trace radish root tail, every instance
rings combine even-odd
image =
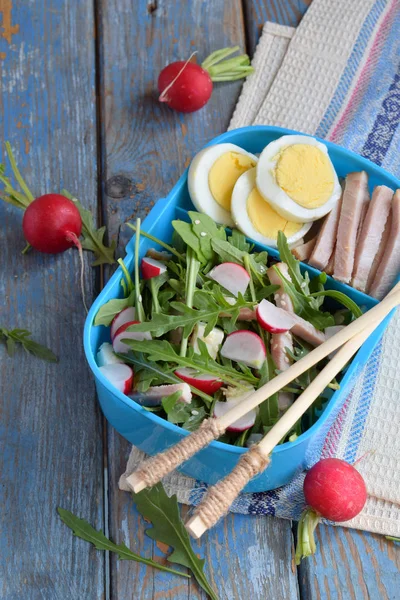
[[[87,314],[88,312],[88,308],[86,302],[86,298],[84,286],[84,262],[82,246],[80,241],[76,234],[70,231],[67,235],[67,240],[72,241],[78,250],[80,262],[80,284],[83,304]]]
[[[169,83],[167,87],[163,90],[158,99],[161,102],[166,102],[167,100],[167,94],[168,90],[172,87],[177,80],[185,69],[195,54],[197,54],[197,50],[193,52],[192,53],[187,60],[173,80]]]

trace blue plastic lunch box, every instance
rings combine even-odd
[[[109,328],[93,325],[95,316],[101,305],[113,298],[122,297],[121,279],[122,271],[119,267],[92,306],[85,323],[84,336],[84,346],[87,359],[94,375],[99,400],[103,413],[116,430],[130,442],[145,452],[152,455],[164,450],[188,434],[185,430],[146,410],[114,387],[99,370],[96,363],[97,350],[102,343],[110,340]],[[270,466],[248,484],[245,491],[256,492],[274,489],[286,484],[300,471],[310,467],[318,458],[319,451],[329,428],[336,417],[357,375],[367,361],[383,333],[388,321],[389,316],[366,342],[353,360],[342,380],[340,389],[334,393],[318,421],[295,441],[277,446],[273,452]],[[188,221],[187,211],[194,209],[189,196],[186,170],[167,197],[158,201],[142,224],[144,230],[167,242],[171,240],[172,230],[171,221],[177,218]],[[246,450],[216,441],[182,465],[181,471],[187,475],[209,484],[214,484],[231,471]],[[340,178],[350,172],[364,170],[368,173],[370,187],[383,184],[395,189],[400,187],[400,181],[378,166],[354,153],[329,142],[321,140],[327,145],[331,159]],[[254,126],[230,131],[212,140],[209,145],[227,142],[234,143],[252,153],[260,153],[266,145],[280,136],[299,132],[276,127]],[[339,283],[328,276],[327,288],[343,291],[359,305],[368,309],[378,302],[374,299],[344,284]],[[129,271],[134,271],[134,236],[127,245],[125,263]],[[140,244],[140,257],[144,256],[146,251],[155,244],[142,236]],[[266,249],[274,258],[279,256],[275,249],[256,244],[257,250]],[[317,270],[303,263],[302,269],[309,272],[311,278],[318,274]]]

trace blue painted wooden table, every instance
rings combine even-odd
[[[217,86],[208,107],[188,117],[174,113],[156,102],[154,91],[157,74],[167,61],[188,56],[196,48],[203,57],[216,48],[238,44],[252,54],[262,25],[267,19],[295,26],[309,3],[301,0],[85,0],[0,0],[0,140],[9,140],[35,194],[69,188],[118,241],[120,253],[129,235],[122,222],[137,215],[144,216],[156,200],[166,194],[196,151],[213,136],[225,130],[240,90],[240,83]],[[84,359],[81,339],[84,317],[78,283],[78,255],[73,251],[57,256],[19,253],[24,244],[19,210],[0,205],[1,228],[0,325],[26,327],[60,356],[60,365],[46,364],[22,353],[10,360],[1,347],[0,417],[0,600],[121,600],[204,599],[194,582],[174,578],[134,563],[118,562],[73,537],[56,516],[57,505],[66,507],[145,556],[162,556],[162,550],[143,534],[143,525],[128,496],[118,491],[116,483],[129,455],[129,445],[104,422],[97,406],[94,386]],[[320,527],[318,554],[296,570],[293,560],[293,524],[271,518],[231,515],[205,537],[197,548],[206,558],[209,577],[222,600],[366,599],[400,599],[400,549],[382,537],[336,528]],[[109,273],[92,270],[87,257],[85,288],[94,298]]]

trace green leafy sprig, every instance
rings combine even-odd
[[[133,552],[123,543],[117,544],[108,539],[101,530],[97,531],[86,521],[76,516],[69,511],[59,507],[57,510],[61,519],[72,531],[74,535],[94,545],[97,550],[109,551],[115,553],[120,560],[130,560],[141,563],[155,568],[159,570],[168,572],[180,576],[189,578],[189,575],[162,565],[150,559],[145,558]]]
[[[22,346],[25,351],[43,360],[50,362],[58,362],[57,358],[51,350],[30,338],[32,334],[28,330],[22,329],[16,329],[10,330],[0,327],[0,340],[5,343],[9,356],[14,356],[16,349],[18,345]]]

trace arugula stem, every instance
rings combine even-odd
[[[162,247],[172,254],[176,256],[180,261],[184,262],[184,257],[174,248],[163,241],[144,231],[140,231],[141,235],[146,238],[161,246]],[[135,233],[137,231],[136,226],[135,226],[130,223],[126,223],[127,226],[131,228]]]
[[[194,294],[196,287],[196,280],[198,272],[200,267],[200,263],[195,257],[192,250],[188,245],[187,252],[187,260],[186,283],[186,304],[189,308],[193,308],[193,300]],[[188,343],[188,336],[183,335],[181,343],[180,356],[186,356],[187,349]]]
[[[257,298],[254,284],[252,276],[252,272],[250,260],[250,255],[246,254],[243,259],[244,261],[244,265],[248,273],[250,278],[249,285],[251,298],[254,303],[257,304]],[[266,341],[265,332],[259,323],[257,323],[257,327],[260,336],[266,346],[267,346]]]
[[[19,185],[25,194],[30,203],[35,199],[33,195],[24,180],[17,166],[12,150],[10,143],[7,141],[5,144],[7,153],[11,166],[12,170],[17,181]]]
[[[153,312],[157,313],[161,313],[161,308],[158,299],[157,290],[156,292],[154,278],[151,278],[149,282],[150,289],[152,297],[153,311]]]
[[[126,281],[126,285],[124,289],[125,291],[127,288],[127,293],[125,293],[125,295],[129,295],[135,288],[130,274],[125,265],[124,261],[121,258],[117,261],[121,267],[122,270]]]
[[[134,271],[135,282],[136,311],[139,322],[143,322],[145,320],[145,316],[142,301],[141,293],[140,288],[139,265],[139,255],[140,233],[141,233],[140,228],[141,222],[140,218],[137,218],[136,225],[135,253],[135,273]]]

